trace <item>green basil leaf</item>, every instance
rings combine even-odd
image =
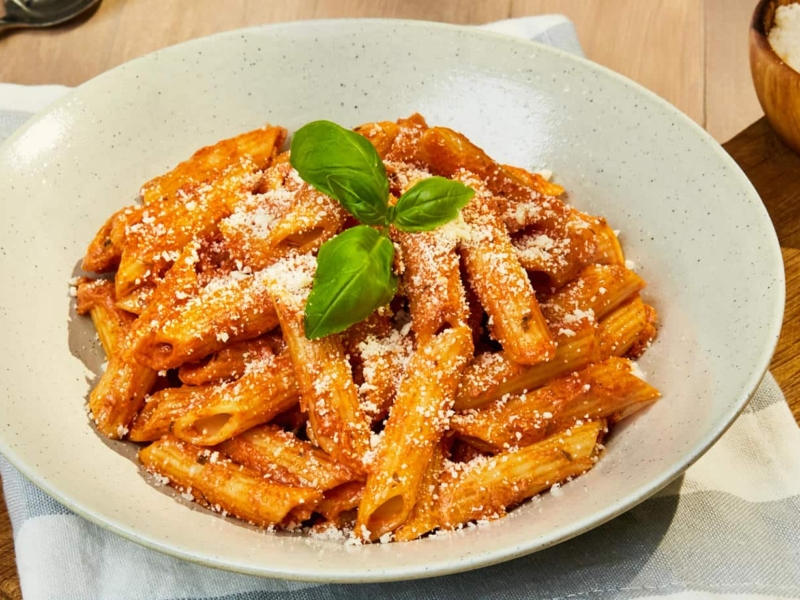
[[[320,120],[306,124],[294,134],[291,146],[290,162],[303,180],[318,190],[338,200],[349,212],[363,223],[370,225],[384,225],[389,193],[388,181],[383,162],[372,144],[363,136],[329,121]]]
[[[314,339],[342,331],[366,318],[379,307],[388,304],[396,293],[398,280],[392,270],[394,247],[389,239],[371,227],[360,225],[345,231],[321,245],[317,259],[317,268],[312,287],[305,309],[305,334],[308,339]]]
[[[400,197],[395,207],[395,215],[393,223],[398,230],[409,232],[428,231],[436,228],[456,218],[459,210],[465,206],[473,196],[475,192],[472,188],[458,182],[440,177],[431,177],[420,181]]]

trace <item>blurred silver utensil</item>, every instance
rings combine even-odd
[[[102,0],[1,0],[6,14],[0,18],[0,31],[16,28],[39,28],[57,25],[72,19],[98,4]]]

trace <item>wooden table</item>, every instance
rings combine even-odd
[[[588,57],[636,80],[661,95],[707,129],[731,153],[759,190],[778,230],[787,272],[787,302],[783,333],[771,367],[800,422],[800,358],[794,349],[800,340],[800,210],[800,158],[786,151],[763,120],[751,83],[747,55],[747,25],[756,0],[496,0],[257,0],[104,0],[96,13],[58,30],[16,32],[0,38],[0,81],[30,84],[55,83],[75,85],[132,58],[184,40],[224,30],[272,22],[313,18],[356,17],[384,17],[423,19],[459,23],[478,23],[533,14],[562,13],[574,21]],[[0,494],[0,599],[21,598],[14,557],[11,530],[4,503]]]

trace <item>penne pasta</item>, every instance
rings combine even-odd
[[[165,437],[139,451],[139,459],[148,471],[168,480],[170,485],[176,488],[185,499],[192,500],[215,511],[228,513],[253,524],[263,527],[305,519],[321,499],[323,494],[316,490],[291,486],[270,481],[257,472],[224,459],[214,458],[210,451],[170,437]]]
[[[234,382],[225,382],[194,387],[193,399],[184,413],[177,417],[169,429],[179,439],[201,446],[212,446],[246,431],[254,426],[266,423],[298,402],[298,388],[290,358],[285,354],[278,356],[268,356],[260,360],[247,363],[244,374]]]
[[[82,265],[82,270],[98,273],[104,273],[113,271],[119,266],[126,233],[127,226],[141,211],[140,207],[125,207],[112,215],[103,225],[90,243],[83,260]]]
[[[107,437],[114,439],[123,438],[128,432],[134,418],[143,405],[157,378],[157,372],[136,362],[129,346],[129,333],[116,354],[111,356],[105,371],[89,396],[89,408],[98,430]]]
[[[625,261],[625,257],[619,242],[616,231],[612,230],[605,219],[601,217],[597,217],[592,228],[595,233],[596,247],[594,261],[599,264],[616,265],[624,265]]]
[[[134,316],[118,308],[115,301],[115,295],[113,282],[106,280],[92,280],[88,278],[82,278],[78,281],[77,290],[77,312],[82,315],[89,314],[91,317],[107,357],[111,357],[118,353],[124,343],[124,339],[134,320]]]
[[[523,500],[590,470],[599,456],[600,440],[609,428],[660,398],[633,362],[655,339],[657,314],[640,296],[646,282],[629,268],[616,233],[606,221],[565,204],[565,189],[539,173],[497,162],[462,134],[444,127],[430,127],[419,113],[404,119],[366,123],[350,133],[326,121],[313,123],[293,137],[293,151],[277,153],[288,132],[269,126],[209,145],[141,188],[142,205],[117,210],[101,227],[87,248],[83,268],[113,275],[113,279],[75,279],[76,312],[91,316],[109,363],[89,397],[91,416],[103,436],[141,443],[140,461],[159,483],[169,482],[184,498],[263,527],[308,531],[312,536],[358,543],[412,540],[473,521],[499,518]],[[319,274],[316,256],[324,243],[346,233],[324,249]]]
[[[483,408],[454,416],[450,425],[454,432],[482,450],[490,452],[499,452],[514,447],[531,445],[557,432],[565,430],[584,421],[609,418],[634,406],[643,406],[660,398],[657,390],[632,374],[630,361],[613,358],[555,380],[549,384],[536,390],[505,400],[498,400]]]
[[[123,297],[118,299],[116,303],[117,307],[123,310],[136,315],[141,315],[146,309],[155,293],[156,285],[145,285]]]
[[[353,129],[370,141],[382,159],[388,154],[400,132],[401,126],[396,123],[389,121],[380,121],[382,122],[367,123]]]
[[[224,185],[243,178],[267,167],[288,134],[284,128],[266,126],[265,127],[224,140],[198,150],[187,160],[181,163],[171,171],[144,184],[141,190],[141,195],[145,205],[151,205],[171,199],[190,201],[196,194],[222,180]]]
[[[445,465],[445,442],[443,441],[434,447],[434,451],[419,485],[416,501],[407,519],[393,534],[393,541],[410,541],[416,539],[438,527],[440,522],[439,507],[439,481]]]
[[[365,486],[364,482],[360,481],[351,481],[341,485],[324,493],[324,498],[316,507],[316,511],[325,518],[327,522],[332,524],[336,527],[342,527],[355,521],[355,512],[361,502]]]
[[[566,191],[563,187],[550,181],[541,174],[528,171],[519,167],[508,165],[502,165],[503,169],[518,181],[532,188],[542,195],[557,197],[562,195]]]
[[[369,430],[367,418],[360,406],[350,366],[345,356],[340,338],[334,335],[312,341],[305,337],[303,311],[317,261],[309,256],[297,256],[284,259],[265,270],[265,288],[275,308],[294,366],[303,411],[308,414],[308,433],[311,440],[338,461],[359,473],[363,472],[363,460],[368,448]]]
[[[268,334],[257,338],[236,343],[229,345],[198,363],[183,363],[177,372],[181,382],[187,385],[197,386],[212,383],[235,380],[243,375],[249,362],[265,360],[269,357],[279,353],[285,348],[283,341],[279,336]]]
[[[355,474],[342,464],[338,463],[322,450],[273,425],[264,425],[249,430],[220,444],[218,449],[237,463],[251,468],[274,481],[323,491],[330,490],[356,478]]]
[[[234,260],[241,264],[246,264],[254,270],[261,270],[281,257],[293,252],[304,254],[316,251],[323,242],[332,237],[341,229],[346,215],[340,204],[301,181],[288,164],[283,164],[270,170],[270,177],[274,177],[263,193],[252,196],[238,204],[232,214],[220,222],[219,227]]]
[[[637,294],[630,300],[610,313],[598,323],[598,339],[599,353],[601,357],[628,355],[633,358],[639,357],[655,336],[656,331],[655,327],[657,315],[653,308],[645,304]]]
[[[405,272],[404,289],[409,299],[412,329],[420,339],[427,339],[434,335],[445,326],[454,326],[466,320],[467,308],[464,289],[460,275],[458,256],[456,252],[457,240],[440,229],[432,232],[407,233],[393,230],[392,239],[399,245]]]
[[[644,288],[645,282],[632,271],[616,265],[591,265],[583,269],[578,277],[556,293],[543,301],[542,311],[551,329],[559,339],[573,337],[583,328],[587,326],[595,327],[597,321]]]
[[[149,442],[157,440],[169,433],[175,420],[188,412],[190,406],[198,401],[199,397],[198,390],[190,386],[167,388],[158,391],[146,398],[144,405],[136,417],[132,425],[128,436],[130,440],[137,442]]]
[[[215,233],[218,222],[229,215],[240,201],[253,191],[260,179],[260,171],[266,168],[287,133],[282,128],[266,128],[251,132],[202,150],[167,175],[147,183],[141,190],[145,208],[138,213],[140,219],[127,223],[125,240],[115,281],[118,295],[122,298],[142,285],[160,278],[177,258],[182,248],[193,240],[207,237]],[[187,174],[195,176],[190,184],[186,183]],[[184,183],[176,188],[179,181]]]
[[[599,439],[605,427],[605,421],[594,421],[573,428],[570,436],[557,434],[530,446],[507,451],[494,456],[458,465],[451,462],[446,469],[440,484],[440,508],[441,528],[452,529],[469,521],[491,519],[504,516],[508,508],[563,481],[580,475],[591,468],[595,461]]]
[[[512,361],[503,353],[492,353],[481,355],[466,368],[458,389],[454,407],[457,411],[481,407],[508,394],[513,395],[538,388],[550,379],[581,368],[598,359],[598,351],[596,337],[592,328],[583,328],[575,336],[567,338],[559,343],[555,356],[552,360],[531,366],[521,365]]]
[[[156,204],[141,211],[140,220],[127,226],[126,237],[115,279],[116,291],[119,297],[127,296],[143,285],[150,285],[157,282],[178,258],[182,249],[194,240],[210,237],[215,231],[219,220],[230,214],[223,191],[215,190],[187,203],[180,199],[174,199]]]
[[[392,143],[384,158],[387,162],[395,162],[413,164],[420,164],[422,160],[420,153],[420,141],[424,133],[428,128],[426,121],[420,114],[416,113],[407,118],[397,120],[397,135],[393,138]]]
[[[453,178],[462,170],[472,173],[484,181],[489,189],[499,200],[499,213],[510,234],[534,225],[547,228],[554,228],[563,223],[568,215],[568,208],[557,198],[543,195],[533,188],[518,180],[515,176],[493,160],[481,149],[472,143],[462,134],[443,127],[434,127],[426,130],[419,141],[420,151],[424,165],[434,174]]]
[[[469,225],[469,235],[464,236],[460,243],[466,273],[472,287],[489,318],[489,328],[494,338],[501,343],[505,352],[511,360],[521,364],[534,364],[552,359],[557,351],[526,273],[518,261],[506,229],[496,212],[497,208],[495,199],[481,182],[469,174],[462,173],[456,178],[474,189],[476,193],[462,211],[464,221]]]
[[[400,258],[402,262],[404,290],[409,300],[412,329],[420,339],[428,339],[446,326],[455,326],[466,321],[468,313],[464,288],[461,279],[459,257],[455,250],[461,238],[468,233],[465,227],[451,226],[429,231],[410,233],[391,228],[391,238],[400,249]],[[417,182],[430,177],[429,173],[401,163],[394,163],[392,167],[399,183],[398,194],[402,194]]]
[[[592,228],[594,221],[573,208],[565,224],[554,229],[531,228],[522,231],[514,237],[513,242],[518,260],[525,269],[534,273],[542,273],[547,276],[549,285],[556,289],[561,287],[576,277],[583,267],[595,261],[597,250],[596,234]]]
[[[136,351],[137,359],[155,369],[168,369],[178,367],[186,361],[201,359],[224,348],[228,343],[255,338],[275,328],[279,323],[264,286],[265,274],[261,272],[253,274],[242,271],[233,271],[228,274],[213,279],[196,295],[190,298],[174,315],[164,320],[160,327],[151,329],[137,342]]]
[[[461,370],[472,353],[472,335],[469,329],[462,325],[445,331],[420,344],[410,359],[406,375],[402,382],[385,427],[374,461],[371,465],[356,524],[356,534],[365,539],[375,540],[392,531],[404,523],[416,503],[419,486],[438,443],[448,423],[454,395]]]
[[[413,351],[413,342],[411,337],[389,326],[388,332],[381,334],[380,328],[374,333],[363,332],[366,335],[346,336],[345,348],[354,360],[354,373],[359,375],[361,382],[358,388],[361,408],[371,422],[379,421],[386,416],[396,396],[399,385]]]
[[[630,359],[635,360],[642,356],[646,350],[650,347],[656,336],[657,332],[657,323],[658,315],[656,309],[647,304],[644,304],[645,317],[644,320],[644,325],[639,334],[625,354]]]

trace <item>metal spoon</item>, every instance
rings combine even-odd
[[[0,31],[16,28],[39,28],[57,25],[72,19],[98,4],[102,0],[1,0],[6,13],[0,20]]]

